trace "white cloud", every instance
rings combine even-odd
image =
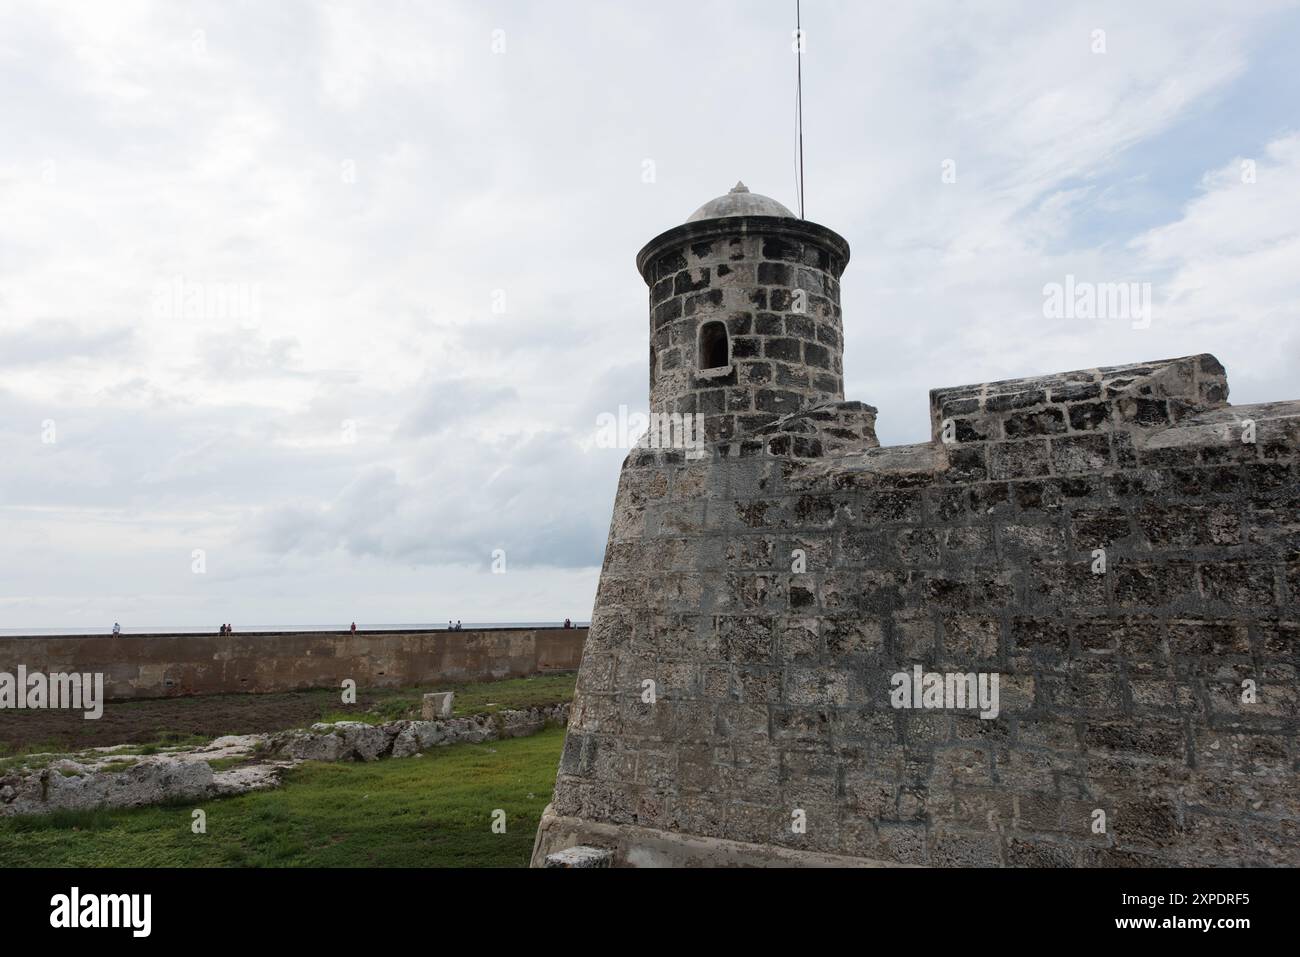
[[[40,545],[0,557],[6,624],[60,624],[79,616],[152,622],[351,620],[367,602],[376,620],[465,619],[583,616],[591,601],[621,454],[590,448],[597,413],[646,403],[646,298],[631,260],[642,244],[738,179],[791,205],[792,77],[787,10],[720,2],[642,8],[582,3],[491,9],[476,5],[75,3],[7,8],[0,16],[0,83],[24,94],[0,100],[0,268],[0,536]],[[1029,2],[954,9],[948,3],[805,9],[809,216],[845,234],[855,250],[843,283],[849,396],[877,404],[884,441],[915,441],[927,435],[926,389],[954,383],[1210,350],[1228,364],[1235,397],[1284,398],[1294,394],[1296,138],[1196,143],[1210,176],[1198,188],[1165,182],[1163,165],[1114,180],[1125,151],[1152,144],[1251,79],[1252,45],[1293,23],[1292,4],[1083,4],[1051,9]],[[1152,280],[1169,306],[1144,333],[1122,324],[1052,324],[1042,317],[1042,285],[1066,275]],[[187,283],[257,288],[258,315],[159,315],[154,289],[179,276]],[[1182,212],[1157,228],[1119,224],[1133,178],[1180,193]],[[221,571],[200,583],[188,572],[191,548],[208,548]],[[1234,164],[1258,151],[1258,183],[1233,184]],[[513,555],[511,575],[491,576],[486,561],[498,545]],[[59,423],[57,445],[39,442],[44,419]],[[1107,53],[1090,53],[1091,30],[1107,30]],[[943,159],[957,161],[957,184],[940,183]],[[492,30],[505,29],[507,53],[492,53]],[[655,161],[656,183],[641,182],[644,159]]]
[[[1300,351],[1300,187],[1300,133],[1292,133],[1268,143],[1261,157],[1237,157],[1207,174],[1200,194],[1188,204],[1181,218],[1137,237],[1131,245],[1147,264],[1168,276],[1162,284],[1163,310],[1169,321],[1215,345],[1228,368],[1235,398],[1262,401],[1293,397],[1291,392],[1270,394],[1259,388],[1294,388]]]

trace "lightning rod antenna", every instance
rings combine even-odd
[[[802,100],[802,54],[804,46],[804,39],[801,27],[801,0],[796,0],[796,55],[797,67],[796,90],[796,114],[798,145],[798,192],[799,214],[801,219],[805,219],[804,182],[803,129]]]

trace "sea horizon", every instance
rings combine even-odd
[[[352,622],[340,623],[293,625],[234,625],[234,634],[316,632],[340,632],[349,630]],[[217,635],[219,630],[216,626],[183,625],[131,626],[122,625],[120,635],[192,634],[199,635]],[[88,631],[84,626],[59,626],[34,628],[12,627],[0,628],[0,637],[36,637],[70,635],[98,635],[101,631]],[[420,623],[372,623],[357,621],[357,631],[447,631],[447,622]],[[532,628],[563,627],[563,619],[504,622],[461,622],[461,630],[504,628]],[[571,620],[575,627],[588,627],[589,621]],[[106,637],[112,634],[112,623],[101,630]]]

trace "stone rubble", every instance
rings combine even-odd
[[[277,787],[286,769],[304,761],[361,761],[418,756],[431,747],[527,736],[542,730],[549,723],[567,724],[569,704],[562,704],[435,721],[403,720],[374,725],[353,721],[313,725],[311,729],[221,737],[205,745],[164,750],[151,754],[129,754],[129,747],[92,748],[69,756],[28,755],[33,765],[0,772],[0,817],[74,810],[133,807],[228,796]],[[242,763],[215,772],[210,763],[233,759]]]
[[[610,867],[613,855],[611,850],[581,845],[550,854],[546,858],[544,866],[548,868],[577,869],[601,869]]]

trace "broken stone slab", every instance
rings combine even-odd
[[[298,760],[342,761],[409,757],[433,747],[464,743],[477,743],[504,738],[526,736],[540,731],[549,722],[567,724],[570,706],[565,704],[431,721],[403,720],[374,726],[359,722],[317,723],[309,729],[278,732],[267,737],[268,753]]]
[[[284,771],[296,762],[284,761],[276,763],[265,763],[251,764],[218,772],[214,775],[212,792],[215,796],[226,797],[261,790],[273,789],[281,784]]]
[[[612,850],[583,845],[579,845],[547,855],[544,866],[548,868],[569,868],[576,869],[599,868],[608,868],[612,866],[613,854]]]
[[[434,692],[423,694],[422,699],[422,708],[421,717],[425,720],[434,720],[442,718],[448,718],[452,716],[454,696],[454,692]]]
[[[168,802],[200,800],[213,796],[226,796],[278,786],[283,770],[295,762],[267,760],[263,754],[264,736],[253,734],[221,737],[201,746],[168,748],[156,753],[134,753],[130,745],[88,748],[74,754],[27,754],[25,763],[0,776],[0,816],[42,814],[55,811],[144,806]],[[216,772],[212,764],[233,759],[249,762]]]
[[[391,757],[396,758],[410,757],[421,753],[430,748],[451,743],[449,734],[442,721],[412,721],[399,731],[394,741]]]
[[[404,722],[395,722],[382,725],[371,725],[364,722],[347,721],[330,724],[326,723],[315,723],[309,731],[295,730],[277,733],[269,737],[268,744],[273,752],[298,760],[339,761],[373,761],[388,755],[392,749],[394,741]]]
[[[207,762],[143,761],[121,771],[95,771],[68,759],[51,763],[49,767],[25,774],[8,776],[0,790],[0,816],[50,813],[61,810],[89,810],[107,807],[139,807],[171,801],[198,800],[213,792],[214,774]]]

